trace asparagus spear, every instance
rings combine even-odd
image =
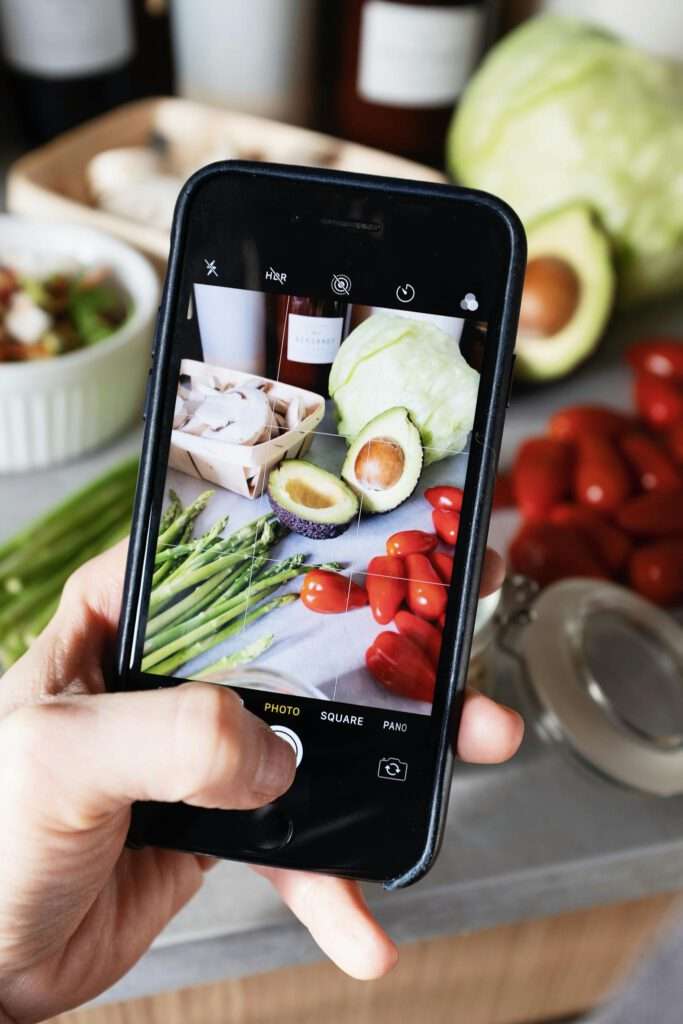
[[[178,537],[182,535],[184,530],[193,523],[200,513],[205,509],[208,502],[215,492],[212,490],[207,490],[198,496],[192,504],[185,509],[181,514],[177,516],[171,524],[164,532],[159,534],[157,542],[157,547],[161,547],[171,543]]]
[[[212,616],[216,607],[227,599],[245,589],[248,583],[251,559],[247,554],[238,566],[223,575],[218,585],[208,586],[215,582],[212,578],[187,596],[183,601],[171,606],[148,623],[144,648],[145,655],[161,647],[186,631],[206,620],[201,617],[208,610]],[[162,618],[166,625],[158,625]],[[265,556],[260,556],[266,561]]]
[[[255,574],[264,567],[268,569],[273,565],[264,554],[252,560],[247,554],[242,565],[226,579],[224,585],[211,592],[201,595],[197,601],[192,600],[198,592],[188,595],[183,613],[174,619],[173,623],[161,630],[157,628],[152,632],[147,630],[144,651],[145,655],[157,650],[221,612],[229,600],[247,589]],[[167,611],[171,611],[178,606],[174,605]]]
[[[154,572],[152,576],[152,589],[157,587],[166,579],[172,571],[175,563],[171,560],[168,560],[160,565]]]
[[[137,471],[137,457],[126,461],[114,467],[105,474],[67,498],[57,506],[35,520],[0,546],[0,567],[9,556],[19,552],[23,555],[31,551],[36,536],[40,535],[45,545],[55,538],[71,531],[75,522],[87,520],[91,514],[90,499],[96,503],[104,490],[111,486],[120,489],[129,489],[132,494]]]
[[[191,679],[217,683],[223,683],[228,681],[221,678],[238,666],[251,662],[257,658],[272,646],[275,637],[271,634],[262,637],[238,651],[227,655],[206,667],[201,669],[195,674],[190,677]]]
[[[154,647],[142,662],[142,670],[148,670],[160,660],[166,659],[177,651],[211,633],[244,611],[254,602],[254,598],[262,598],[307,569],[300,567],[304,556],[299,554],[281,563],[274,563],[272,571],[265,573],[258,581],[250,583],[250,567],[245,574],[245,589],[226,600],[222,599],[199,614],[189,621],[184,621],[164,632],[166,642],[161,646],[155,641]]]
[[[169,503],[161,518],[158,531],[160,535],[166,532],[171,525],[176,520],[183,510],[182,502],[177,494],[174,490],[169,489]]]
[[[133,508],[134,477],[129,467],[127,478],[120,478],[104,484],[100,490],[84,497],[80,505],[72,509],[65,503],[60,508],[66,509],[61,519],[54,519],[51,514],[34,521],[27,529],[22,531],[3,546],[4,555],[0,557],[0,572],[2,576],[19,575],[26,566],[30,567],[37,557],[45,552],[55,556],[65,543],[70,543],[73,537],[81,535],[84,529],[88,529],[99,513],[108,510],[114,503]]]
[[[171,602],[174,597],[212,577],[223,569],[233,567],[248,554],[255,556],[265,553],[268,549],[259,543],[250,550],[241,549],[212,559],[199,567],[180,574],[175,578],[164,583],[153,592],[150,597],[149,610],[153,615]]]
[[[297,594],[286,594],[260,604],[237,622],[233,622],[209,637],[205,637],[186,647],[180,652],[157,664],[152,670],[155,674],[172,675],[176,670],[195,658],[228,639],[261,617],[278,608],[291,603],[299,598]]]
[[[6,630],[25,620],[27,616],[34,613],[46,602],[51,600],[60,593],[68,577],[84,562],[127,535],[129,528],[129,522],[121,523],[109,532],[79,551],[77,555],[63,565],[58,572],[42,581],[31,584],[9,605],[0,610],[0,629]]]
[[[117,525],[130,519],[132,508],[132,495],[121,504],[117,504],[84,528],[76,532],[63,544],[59,548],[37,553],[17,572],[5,577],[3,586],[9,593],[16,594],[23,590],[28,583],[41,576],[45,577],[57,569],[66,561],[79,553],[86,545],[109,532]]]
[[[6,670],[24,654],[30,645],[52,618],[59,603],[59,594],[41,607],[38,612],[30,618],[16,626],[14,630],[7,634],[0,649],[0,662]]]
[[[173,561],[181,557],[192,554],[196,551],[197,541],[191,541],[186,544],[173,544],[158,550],[155,556],[155,565],[160,566],[169,561]]]
[[[236,567],[224,569],[206,581],[181,600],[171,605],[148,620],[145,636],[150,637],[173,622],[178,621],[203,607],[214,598],[223,585],[241,572],[241,563]],[[250,553],[245,553],[243,561],[250,557]]]
[[[227,543],[220,535],[228,522],[228,516],[220,518],[205,534],[193,541],[191,539],[188,543],[177,545],[181,548],[189,549],[189,554],[181,555],[171,567],[171,571],[167,578],[172,579],[184,571],[206,564],[222,550]]]

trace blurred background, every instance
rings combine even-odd
[[[426,0],[0,0],[0,174],[3,206],[0,227],[0,664],[11,666],[50,619],[69,572],[128,532],[141,434],[141,411],[175,197],[187,175],[212,160],[238,157],[458,183],[496,193],[519,213],[527,230],[529,257],[517,344],[517,367],[499,471],[490,540],[506,557],[510,571],[494,612],[475,635],[470,682],[523,711],[528,731],[520,754],[504,768],[457,767],[444,850],[433,874],[417,888],[391,897],[370,890],[372,906],[405,947],[399,970],[369,988],[344,978],[324,963],[263,885],[237,864],[221,865],[139,965],[95,1006],[60,1018],[63,1024],[152,1021],[428,1021],[432,1024],[526,1024],[573,1020],[605,998],[648,949],[679,903],[683,880],[683,7],[678,0]]]

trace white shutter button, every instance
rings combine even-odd
[[[275,734],[290,745],[294,751],[296,756],[296,766],[299,766],[303,757],[303,746],[299,736],[291,729],[287,727],[279,725],[271,725],[270,728]]]

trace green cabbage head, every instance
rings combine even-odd
[[[464,359],[455,340],[433,324],[384,313],[376,313],[361,323],[342,344],[332,366],[329,379],[329,391],[336,404],[339,431],[350,443],[370,420],[386,410],[399,406],[406,408],[421,437],[425,450],[425,463],[434,462],[464,448],[473,424],[479,379],[479,375]]]
[[[642,53],[599,29],[571,19],[546,14],[526,22],[493,49],[471,81],[453,121],[448,142],[449,169],[464,184],[493,192],[507,200],[527,224],[542,215],[577,200],[593,207],[613,243],[622,301],[634,301],[674,292],[683,287],[683,66]],[[643,4],[643,17],[647,17],[648,4]]]

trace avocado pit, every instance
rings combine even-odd
[[[378,437],[367,441],[359,451],[354,464],[355,477],[364,488],[375,491],[384,491],[396,485],[403,474],[405,463],[405,452],[398,442],[390,438]]]
[[[530,260],[526,270],[520,314],[520,326],[526,334],[548,338],[559,333],[572,319],[579,302],[581,286],[579,278],[573,266],[565,259],[549,255],[541,255]]]

